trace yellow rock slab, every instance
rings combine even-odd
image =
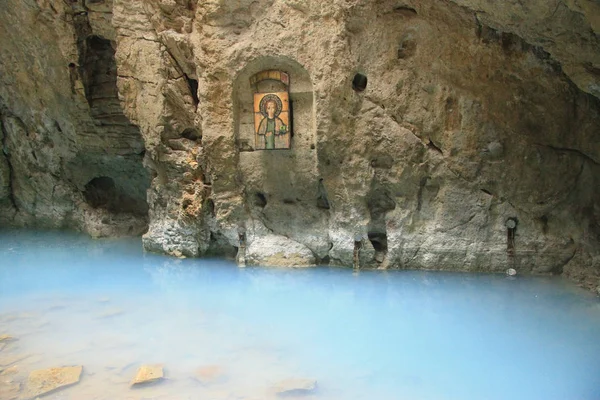
[[[162,365],[158,364],[153,365],[144,365],[139,368],[135,377],[131,382],[132,386],[140,384],[147,383],[155,382],[160,380],[164,377]]]
[[[69,366],[67,367],[59,367],[32,371],[29,376],[26,388],[26,398],[35,398],[75,384],[79,382],[83,367],[81,366]]]

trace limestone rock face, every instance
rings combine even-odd
[[[9,0],[5,5],[6,11],[0,17],[0,35],[2,43],[0,54],[0,138],[3,144],[0,159],[0,224],[5,225],[76,228],[97,236],[140,234],[146,231],[148,207],[146,199],[149,176],[142,164],[145,147],[138,128],[124,115],[117,93],[117,69],[114,57],[114,29],[110,23],[111,4],[105,4],[108,14],[103,9],[89,10],[78,1],[68,2],[49,0],[22,2]]]
[[[600,21],[597,1],[584,0],[493,2],[480,0],[334,1],[260,0],[256,1],[122,0],[66,3],[58,0],[10,1],[0,19],[0,105],[3,151],[0,155],[0,220],[14,224],[76,227],[97,235],[142,231],[149,222],[143,245],[149,250],[184,256],[232,253],[242,246],[248,263],[279,264],[279,254],[298,254],[293,263],[351,265],[359,242],[361,267],[501,271],[563,273],[595,289],[600,283],[600,49],[597,37]],[[271,68],[289,73],[293,134],[291,151],[254,151],[251,75]],[[351,84],[357,72],[367,78],[364,91]]]
[[[247,249],[245,256],[247,265],[264,265],[288,267],[298,267],[314,265],[315,261],[314,255],[309,248],[302,244],[282,236],[270,235],[259,237],[252,241]]]

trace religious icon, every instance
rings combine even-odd
[[[269,92],[259,92],[254,94],[254,116],[255,138],[255,150],[262,150],[290,149],[291,145],[290,107],[289,102],[289,91],[273,91]],[[263,81],[275,81],[283,85],[282,89],[289,89],[289,77],[287,73],[281,71],[271,70],[261,72],[251,77],[251,84],[258,88],[258,84]]]
[[[254,94],[255,114],[256,140],[256,149],[290,149],[289,112],[289,100],[287,92],[278,92],[276,93],[258,93]]]

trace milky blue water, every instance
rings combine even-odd
[[[270,399],[274,382],[287,378],[316,378],[319,388],[309,399],[438,400],[553,400],[600,400],[600,299],[557,277],[506,277],[502,275],[396,271],[360,271],[326,267],[307,269],[239,268],[231,261],[212,259],[177,259],[142,252],[140,239],[94,240],[75,234],[51,232],[0,231],[0,334],[7,333],[20,339],[0,352],[0,370],[10,357],[26,355],[13,379],[25,383],[29,370],[66,365],[84,365],[81,383],[46,397],[50,399]],[[162,363],[167,381],[137,390],[128,386],[139,364]],[[194,379],[196,368],[215,364],[225,372],[216,383],[206,384]]]

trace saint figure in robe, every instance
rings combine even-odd
[[[260,122],[257,133],[259,137],[259,140],[263,141],[265,149],[276,149],[276,139],[286,135],[288,132],[288,128],[285,124],[282,119],[278,117],[281,111],[276,100],[272,99],[267,99],[264,104],[265,116]]]

